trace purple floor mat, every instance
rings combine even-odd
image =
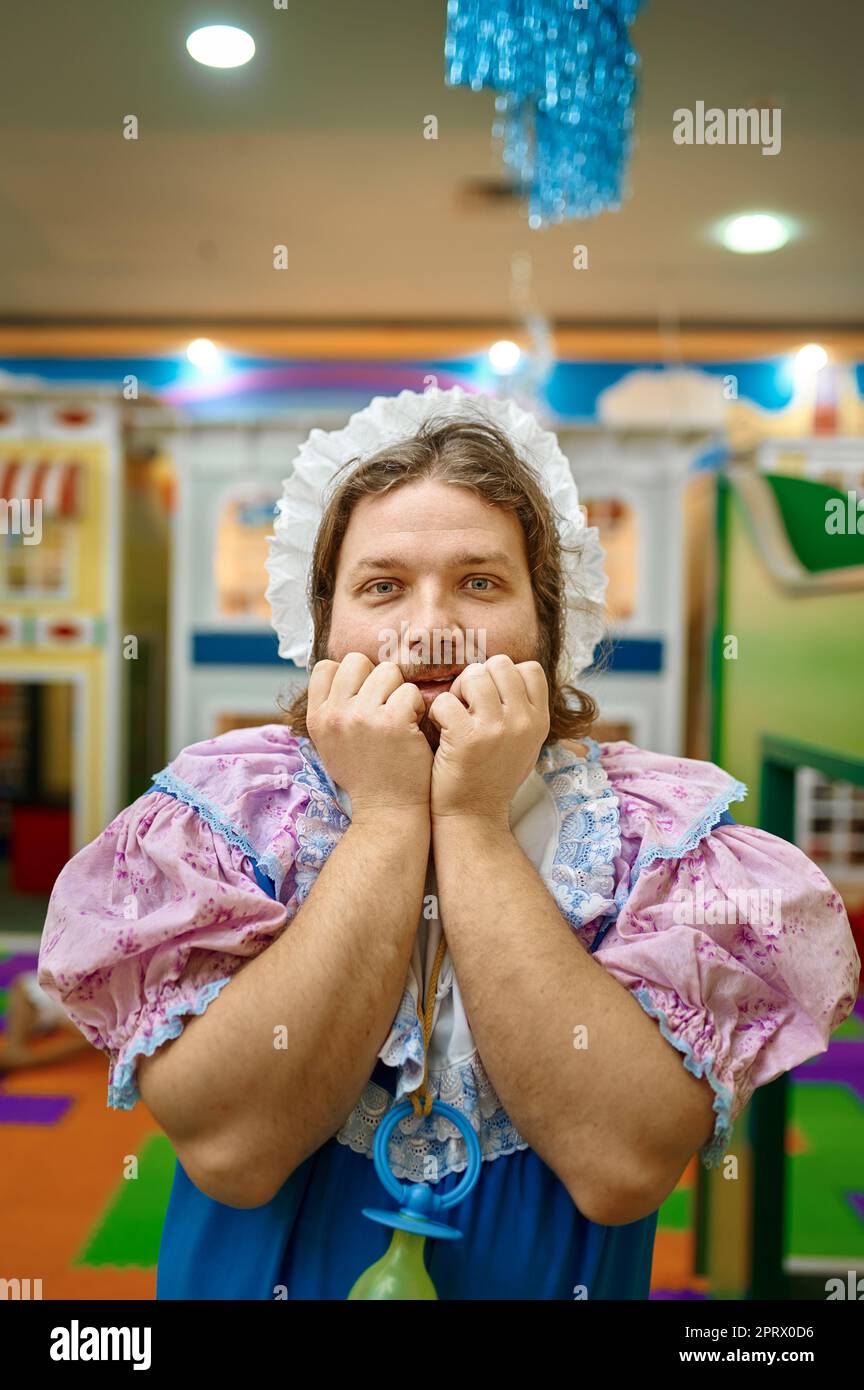
[[[19,953],[10,956],[0,962],[0,988],[7,988],[16,976],[26,971],[36,970],[38,959],[38,953]]]
[[[0,1092],[0,1125],[8,1124],[23,1125],[54,1125],[63,1117],[73,1102],[71,1097],[11,1095]]]

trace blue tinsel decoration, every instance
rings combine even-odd
[[[529,225],[538,227],[572,218],[586,218],[620,206],[622,179],[630,152],[638,58],[629,40],[629,29],[643,0],[587,0],[583,8],[577,0],[448,0],[445,79],[448,85],[469,85],[474,91],[488,86],[498,92],[493,136],[503,141],[503,157],[529,191]]]

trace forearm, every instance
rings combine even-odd
[[[452,817],[433,824],[433,847],[442,921],[470,1024],[492,1084],[517,1129],[567,1186],[583,1213],[610,1213],[652,1190],[654,1141],[659,1142],[669,1117],[659,1112],[670,1047],[630,992],[596,962],[576,938],[533,866],[509,830],[481,821]]]
[[[172,1115],[201,1161],[201,1171],[224,1172],[259,1173],[252,1190],[275,1191],[295,1167],[338,1130],[357,1101],[391,1025],[403,990],[422,904],[429,845],[428,817],[383,815],[349,827],[324,864],[307,899],[281,936],[266,950],[246,964],[201,1015],[190,1020],[176,1043],[171,1104],[159,1117],[164,1126]]]

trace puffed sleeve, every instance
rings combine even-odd
[[[39,954],[38,983],[58,1003],[89,1041],[108,1055],[108,1107],[131,1110],[139,1097],[135,1063],[181,1033],[185,1016],[201,1014],[247,959],[265,949],[283,930],[290,913],[283,902],[266,891],[245,849],[218,832],[191,806],[160,790],[147,793],[118,815],[97,839],[77,853],[62,870],[52,892]]]
[[[698,1078],[706,1075],[714,1091],[715,1130],[699,1154],[708,1169],[720,1163],[735,1121],[756,1089],[827,1049],[830,1037],[854,1008],[861,965],[843,902],[821,870],[797,846],[758,828],[720,822],[730,799],[741,799],[745,789],[712,764],[662,758],[623,744],[612,745],[606,766],[621,803],[622,858],[615,864],[627,895],[595,958],[630,990],[683,1057],[685,1067]]]

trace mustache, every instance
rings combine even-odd
[[[414,665],[408,666],[400,664],[400,669],[404,679],[408,681],[444,679],[450,679],[461,673],[465,666],[454,666],[448,667],[444,666]]]

